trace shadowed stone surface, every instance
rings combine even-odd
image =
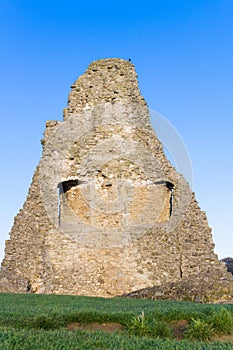
[[[224,264],[218,261],[205,213],[201,211],[190,188],[182,175],[176,172],[164,155],[163,148],[151,125],[147,105],[140,93],[135,70],[131,62],[118,59],[104,59],[92,63],[84,74],[72,85],[62,122],[56,121],[47,122],[43,141],[43,154],[32,181],[28,196],[22,209],[16,217],[10,236],[10,240],[6,242],[5,254],[0,275],[0,291],[88,295],[109,297],[143,289],[144,297],[154,292],[154,297],[172,298],[169,285],[175,286],[182,291],[177,299],[187,298],[186,288],[178,287],[190,281],[189,299],[195,299],[198,284],[203,280],[205,284],[216,288],[202,287],[202,300],[232,299],[233,278],[226,270]]]

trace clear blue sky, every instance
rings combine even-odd
[[[104,1],[52,0],[0,0],[0,78],[1,131],[0,143],[1,157],[0,248],[0,260],[3,256],[4,244],[15,216],[25,200],[32,175],[41,155],[40,139],[42,138],[46,120],[62,118],[62,110],[66,106],[71,84],[86,68],[92,60],[110,57],[131,58],[138,72],[140,89],[148,103],[149,107],[157,111],[169,120],[180,133],[189,151],[193,166],[193,189],[202,209],[206,211],[219,257],[233,256],[233,139],[232,135],[233,119],[233,0],[204,0]]]

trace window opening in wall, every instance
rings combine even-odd
[[[173,193],[174,185],[170,181],[162,180],[158,180],[153,184],[160,185],[164,186],[167,190],[165,201],[165,207],[163,212],[164,216],[165,219],[162,221],[167,221],[171,217],[173,209]]]
[[[171,192],[170,195],[170,215],[171,217],[172,213],[173,207],[172,209],[173,203],[173,190],[174,186],[171,182],[167,181],[166,182],[166,186],[170,191]]]
[[[172,206],[173,202],[172,204],[173,196],[171,191],[170,200],[170,218],[172,214]]]
[[[61,217],[62,205],[64,205],[64,196],[68,190],[69,191],[72,187],[74,187],[80,184],[80,181],[76,180],[69,180],[61,182],[60,182],[57,187],[58,191],[58,219],[59,227],[61,224]]]
[[[75,187],[80,184],[80,181],[76,180],[66,180],[68,181],[64,181],[59,184],[59,186],[62,186],[62,193],[64,193],[64,194],[68,191],[73,187]]]
[[[62,191],[62,183],[59,183],[57,187],[58,201],[58,223],[60,227],[61,213],[61,201],[60,199]]]

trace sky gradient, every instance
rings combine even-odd
[[[216,245],[216,253],[222,258],[233,255],[233,139],[232,135],[233,115],[233,0],[160,0],[139,2],[118,0],[117,2],[104,1],[52,0],[42,1],[16,0],[0,0],[0,70],[1,134],[0,143],[1,157],[0,248],[0,261],[3,257],[4,245],[15,216],[25,201],[33,173],[41,155],[40,139],[42,139],[46,121],[54,119],[62,120],[62,110],[67,104],[67,98],[71,85],[93,60],[111,57],[130,58],[134,64],[138,74],[140,89],[150,108],[158,112],[172,124],[181,136],[188,150],[191,159],[193,171],[193,189],[201,208],[207,212],[208,221],[213,230],[213,238]]]

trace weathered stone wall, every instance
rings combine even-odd
[[[43,141],[43,155],[34,176],[28,196],[23,208],[16,217],[10,236],[10,240],[6,242],[5,255],[0,276],[0,285],[3,290],[26,292],[106,296],[114,296],[144,288],[156,286],[161,289],[171,283],[179,284],[188,279],[214,282],[219,296],[224,289],[224,298],[232,298],[232,293],[228,287],[232,285],[233,279],[214,253],[214,246],[205,213],[201,211],[192,192],[182,175],[178,174],[165,157],[161,143],[157,138],[151,125],[147,105],[139,91],[136,73],[133,66],[130,62],[118,59],[108,59],[93,62],[84,74],[72,85],[67,107],[64,111],[64,120],[47,122]]]

